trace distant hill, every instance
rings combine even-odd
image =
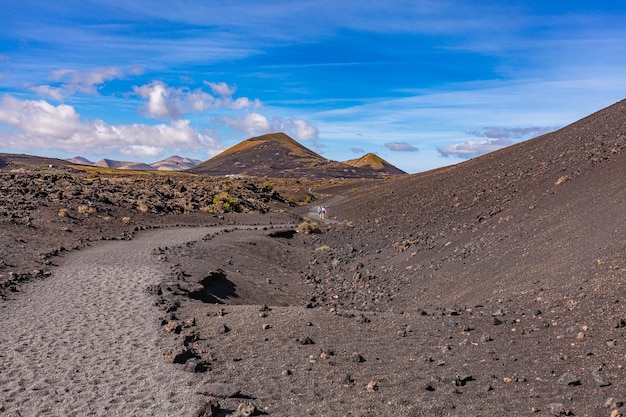
[[[124,169],[137,170],[156,170],[152,166],[144,163],[137,162],[133,162],[119,161],[107,159],[102,159],[94,164],[94,166],[102,167],[107,168]]]
[[[186,158],[175,155],[161,161],[150,164],[153,168],[158,170],[169,171],[178,171],[188,169],[193,167],[203,162],[195,159]]]
[[[75,164],[84,165],[94,165],[95,163],[83,157],[79,156],[75,156],[75,157],[67,159],[67,161]]]
[[[367,153],[361,157],[356,159],[345,161],[345,163],[351,166],[370,169],[378,172],[384,175],[402,175],[407,173],[391,164],[382,158],[372,153]]]
[[[244,175],[268,177],[289,178],[377,178],[388,174],[367,167],[353,166],[340,162],[329,160],[302,145],[284,133],[273,133],[247,139],[221,153],[207,161],[196,166],[189,171],[195,173],[213,175]]]
[[[102,159],[95,163],[83,157],[78,156],[66,160],[69,162],[76,164],[102,167],[106,168],[151,171],[149,170],[172,171],[180,171],[188,169],[202,162],[202,161],[174,155],[157,162],[149,164],[140,162],[122,161],[107,159]]]

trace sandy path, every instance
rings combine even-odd
[[[162,361],[161,329],[157,321],[158,309],[153,306],[154,297],[143,292],[147,286],[161,281],[168,265],[152,260],[151,249],[156,246],[174,245],[201,238],[213,229],[209,228],[173,228],[142,233],[132,241],[107,242],[72,254],[54,272],[53,277],[24,285],[15,300],[0,301],[0,414],[12,416],[190,416],[203,400],[193,392],[203,376],[182,371]]]

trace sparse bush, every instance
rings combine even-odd
[[[58,217],[60,217],[65,218],[63,217],[68,217],[69,213],[68,209],[64,208],[63,208],[58,211]]]
[[[149,208],[147,204],[142,202],[137,204],[137,210],[142,211],[140,212],[147,213],[149,210]]]
[[[328,245],[324,245],[319,247],[318,247],[314,250],[319,251],[330,251],[331,249]]]
[[[274,185],[272,182],[266,181],[263,185],[262,187],[264,192],[270,192],[274,189]]]
[[[221,192],[214,196],[213,203],[217,211],[225,213],[232,212],[239,212],[239,203],[237,199],[231,196],[227,193],[229,192]]]
[[[121,219],[124,224],[126,224],[130,223],[131,219],[130,217],[124,216],[126,217],[122,217],[122,219]]]
[[[95,212],[94,208],[90,207],[87,205],[82,205],[78,206],[78,212],[88,217],[94,214],[95,214]]]
[[[351,221],[347,221],[346,224],[346,226],[351,227],[355,226],[353,225],[355,224]]]
[[[99,178],[99,177],[98,173],[94,172],[90,172],[86,177],[87,180],[91,180]]]
[[[317,234],[321,233],[321,230],[317,222],[314,222],[309,219],[305,219],[305,221],[300,224],[296,229],[297,233],[312,234]]]
[[[314,199],[312,195],[307,195],[307,196],[304,201],[305,204],[311,204],[309,203],[313,202],[313,198]]]

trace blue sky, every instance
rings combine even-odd
[[[4,4],[0,16],[0,152],[25,153],[65,158],[80,155],[95,161],[104,158],[153,162],[174,154],[205,160],[246,138],[280,130],[327,158],[344,161],[372,151],[410,174],[452,164],[560,128],[626,97],[626,7],[617,1],[526,1],[388,0],[218,1],[206,0],[157,2],[142,0],[75,1],[21,0]]]

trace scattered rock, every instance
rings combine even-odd
[[[231,329],[227,326],[224,324],[220,324],[217,330],[219,334],[224,334],[228,333]]]
[[[211,401],[202,405],[199,409],[194,412],[193,417],[217,417],[220,410],[219,405],[217,401]]]
[[[607,399],[604,404],[604,407],[609,408],[619,408],[623,406],[623,402],[615,399],[616,398],[611,397]]]
[[[235,414],[236,417],[248,417],[253,415],[256,411],[256,407],[251,403],[240,403],[237,408],[237,410]]]
[[[566,372],[558,379],[558,383],[563,385],[572,386],[577,386],[581,384],[581,381],[572,374],[568,372]]]
[[[551,414],[555,416],[566,416],[571,415],[571,411],[567,410],[563,403],[552,403],[548,405],[548,409],[550,413]]]
[[[206,363],[200,359],[196,358],[192,358],[187,360],[185,364],[183,369],[188,372],[197,373],[205,372],[209,369]]]
[[[164,326],[164,330],[169,333],[176,333],[176,334],[180,333],[182,329],[181,324],[178,320],[173,320],[169,322]]]
[[[610,386],[611,384],[604,376],[600,374],[599,369],[595,368],[591,370],[591,374],[594,381],[597,385],[597,386],[602,387]]]
[[[166,349],[162,356],[164,361],[170,363],[174,363],[183,364],[195,356],[194,354],[188,347],[180,345],[176,345],[178,346],[173,346]]]
[[[302,345],[310,345],[314,344],[314,342],[310,337],[306,337],[302,339],[296,339],[296,341]]]
[[[366,388],[367,392],[374,392],[378,391],[379,387],[377,381],[372,380],[367,384]]]

